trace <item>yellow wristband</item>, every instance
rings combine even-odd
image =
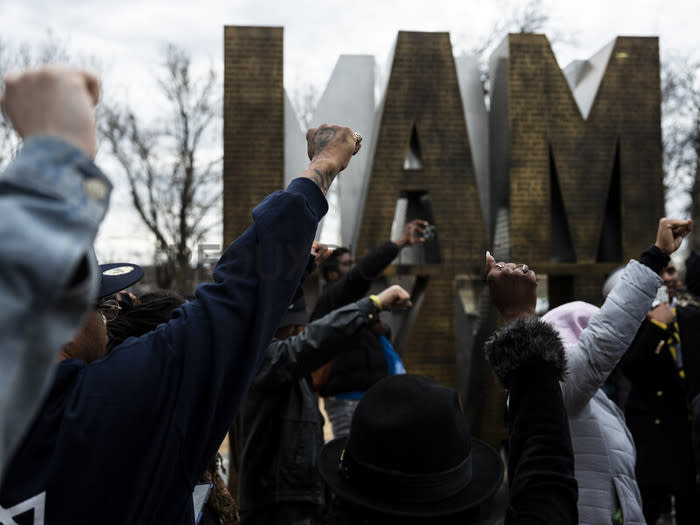
[[[378,311],[382,311],[383,308],[379,299],[376,295],[370,295],[369,297],[374,304],[378,310]]]

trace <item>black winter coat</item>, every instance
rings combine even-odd
[[[630,391],[625,410],[626,423],[633,436],[637,452],[636,476],[640,488],[660,490],[671,493],[684,492],[695,483],[695,466],[693,457],[691,425],[689,418],[689,403],[687,383],[681,376],[666,342],[672,333],[648,321],[644,321],[620,365],[624,373],[631,383]],[[684,328],[691,322],[683,308],[678,308],[678,319],[681,335],[681,349],[686,377],[697,375],[691,354],[696,351],[699,340],[684,336]]]
[[[510,492],[505,525],[527,525],[544,524],[573,525],[578,523],[578,488],[574,473],[574,456],[567,415],[564,405],[560,383],[567,370],[565,350],[557,333],[550,325],[536,318],[515,321],[498,332],[485,344],[486,355],[498,378],[510,390],[507,417],[510,437],[509,442],[508,475]]]

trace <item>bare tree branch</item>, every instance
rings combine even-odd
[[[206,159],[202,151],[210,137],[212,129],[221,119],[217,79],[213,68],[201,77],[194,74],[190,56],[185,50],[171,44],[164,47],[162,74],[157,80],[166,104],[164,116],[157,122],[145,123],[127,108],[113,108],[113,117],[102,130],[113,154],[124,170],[130,183],[133,204],[139,215],[156,239],[159,287],[169,287],[175,285],[182,292],[194,245],[210,227],[203,223],[221,194],[215,190],[220,181],[222,165],[220,155],[215,160]]]

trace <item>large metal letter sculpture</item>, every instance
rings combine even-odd
[[[283,33],[282,28],[226,26],[224,30],[224,194],[224,244],[232,242],[252,220],[250,212],[268,193],[284,188],[284,142]]]
[[[527,261],[539,271],[556,277],[550,283],[550,298],[555,304],[575,298],[599,302],[602,276],[631,257],[636,257],[649,243],[657,221],[663,212],[663,191],[661,171],[660,98],[658,43],[656,38],[619,37],[589,60],[575,62],[564,71],[560,70],[545,35],[515,34],[509,35],[492,60],[493,97],[491,107],[492,177],[499,190],[492,191],[494,208],[508,211],[510,255],[515,260]]]
[[[357,257],[390,237],[399,199],[405,199],[407,211],[404,219],[428,218],[435,224],[437,234],[436,253],[426,254],[425,264],[401,267],[405,271],[417,276],[419,292],[423,293],[418,320],[407,328],[401,351],[407,368],[413,372],[428,375],[447,384],[455,384],[455,305],[456,301],[455,278],[457,274],[478,274],[483,264],[485,236],[464,113],[450,39],[447,33],[400,32],[396,44],[391,72],[385,96],[364,206],[364,211],[356,252]]]

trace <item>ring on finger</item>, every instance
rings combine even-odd
[[[530,271],[528,266],[525,264],[520,264],[516,267],[522,268],[521,269],[525,275],[526,274]]]
[[[495,267],[499,269],[503,269],[505,266],[506,265],[502,263],[499,263],[495,264]]]
[[[363,139],[360,133],[358,132],[354,132],[353,134],[356,144],[360,144],[361,143]]]

